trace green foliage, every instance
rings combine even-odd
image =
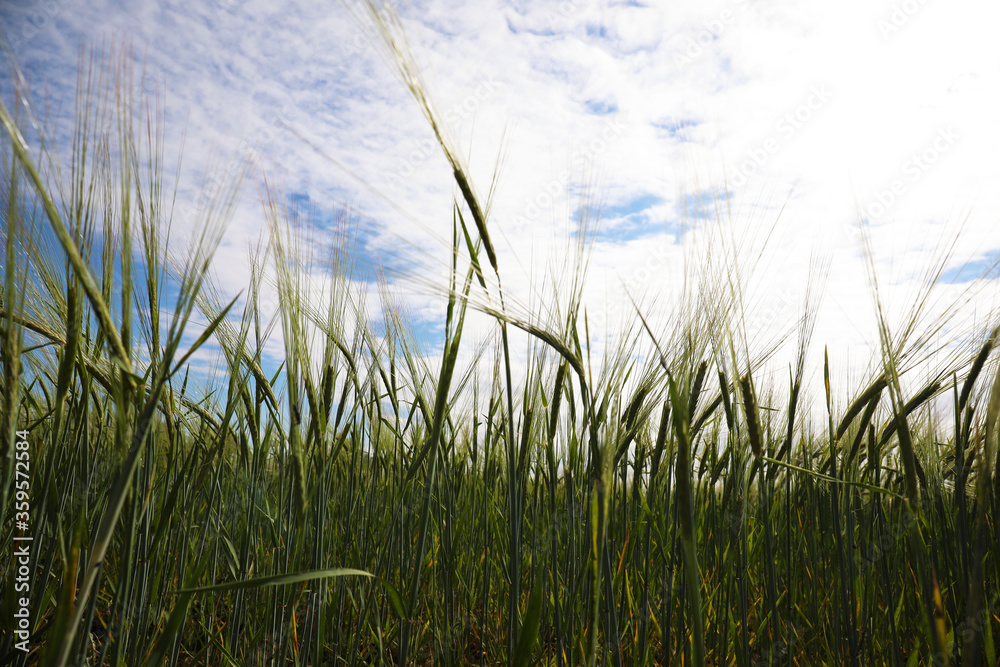
[[[909,397],[905,378],[917,353],[912,322],[892,331],[878,303],[882,357],[856,392],[832,386],[826,366],[828,424],[815,433],[795,421],[815,308],[807,302],[786,405],[771,399],[746,344],[737,264],[691,258],[690,286],[668,325],[655,327],[639,312],[601,364],[592,364],[582,292],[586,247],[580,247],[566,298],[554,298],[547,316],[521,315],[503,293],[500,259],[489,237],[489,202],[480,201],[458,150],[447,140],[395,22],[373,7],[372,16],[451,163],[457,181],[444,344],[438,369],[417,350],[403,314],[384,287],[381,320],[372,320],[346,254],[320,266],[277,192],[265,192],[270,238],[267,251],[252,255],[249,289],[232,301],[218,295],[209,278],[210,259],[235,202],[239,177],[209,195],[193,248],[179,263],[167,254],[170,225],[158,135],[136,131],[124,105],[110,105],[122,82],[83,70],[69,186],[58,186],[57,155],[30,149],[14,104],[0,108],[4,129],[1,188],[6,219],[0,350],[4,390],[2,548],[10,554],[19,532],[11,508],[17,431],[29,431],[32,550],[30,566],[31,653],[20,653],[8,633],[0,641],[2,664],[339,664],[616,664],[995,664],[1000,572],[995,525],[1000,384],[993,331]],[[482,352],[465,368],[460,350],[469,306],[493,317],[498,335],[492,364]],[[217,348],[226,373],[204,396],[191,387],[199,350]],[[523,378],[516,385],[507,330],[525,331],[532,345]],[[954,393],[954,430],[946,443],[932,399]],[[279,329],[285,355],[278,373],[266,372],[265,347]],[[264,311],[262,292],[269,279],[279,295],[276,316]],[[13,590],[5,583],[2,613],[14,614]],[[848,393],[847,410],[838,411],[832,396]]]

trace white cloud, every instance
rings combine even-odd
[[[673,243],[685,196],[733,183],[738,170],[753,173],[733,203],[731,226],[767,230],[787,202],[769,262],[760,266],[760,290],[805,285],[810,249],[816,246],[833,257],[815,341],[855,365],[868,362],[856,354],[876,337],[869,289],[851,230],[859,208],[872,218],[876,257],[894,303],[915,292],[915,267],[928,263],[945,224],[965,219],[954,262],[996,252],[1000,134],[994,119],[1000,73],[992,34],[1000,9],[991,2],[923,3],[851,1],[832,4],[721,0],[683,3],[476,2],[419,2],[407,9],[405,21],[439,107],[466,153],[481,194],[486,194],[506,129],[509,143],[492,215],[505,287],[523,304],[537,303],[532,283],[561,261],[581,192],[591,191],[606,206],[620,206],[650,194],[661,200],[647,211],[649,229],[637,238],[616,241],[612,232],[597,240],[586,295],[592,313],[618,297],[618,285]],[[78,47],[125,31],[166,91],[171,149],[186,127],[184,195],[192,197],[201,174],[228,164],[221,155],[249,156],[289,193],[306,193],[329,209],[347,204],[373,228],[364,251],[392,263],[400,254],[413,262],[422,278],[445,275],[454,188],[447,166],[415,104],[339,5],[327,2],[118,3],[65,1],[40,24],[36,35],[16,42],[16,55],[33,78],[69,108]],[[246,248],[262,234],[264,221],[253,181],[219,252],[217,270],[225,287],[236,292],[247,281]],[[672,273],[660,265],[634,287],[650,296],[671,289]],[[417,315],[437,319],[444,309],[400,282]],[[0,10],[9,25],[24,26],[35,5]],[[913,158],[933,151],[934,162],[914,170]],[[294,135],[290,128],[337,161],[338,167]],[[622,130],[600,140],[609,123],[621,124]],[[795,319],[798,297],[783,317]],[[953,138],[942,151],[941,132]],[[980,314],[994,304],[980,301]]]

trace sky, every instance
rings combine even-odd
[[[595,221],[585,296],[595,350],[615,345],[619,324],[634,317],[628,293],[658,322],[684,272],[683,254],[718,225],[746,243],[748,327],[763,339],[794,329],[810,275],[827,264],[809,374],[815,384],[824,345],[846,375],[864,376],[877,340],[873,303],[858,234],[858,220],[867,221],[883,296],[895,318],[909,313],[924,271],[954,244],[936,295],[944,305],[975,295],[946,331],[987,322],[996,311],[997,276],[980,277],[1000,256],[1000,123],[1000,50],[994,45],[1000,5],[990,1],[847,0],[835,3],[750,0],[663,2],[481,1],[466,3],[431,1],[400,4],[400,14],[434,100],[483,195],[500,168],[489,221],[506,290],[529,316],[549,300],[542,285],[559,272],[583,217]],[[369,292],[373,318],[380,317],[374,273],[381,266],[434,357],[446,303],[432,285],[445,285],[455,181],[424,117],[371,37],[340,2],[217,0],[204,3],[94,0],[4,0],[0,5],[0,26],[37,100],[70,117],[80,49],[130,42],[136,69],[145,68],[137,88],[164,94],[167,154],[183,150],[180,197],[193,203],[199,184],[218,178],[244,158],[253,164],[243,199],[217,254],[215,271],[222,290],[235,295],[248,284],[247,252],[263,237],[265,223],[258,193],[265,173],[291,203],[315,207],[321,231],[346,215],[357,223],[358,289]],[[788,348],[773,361],[775,384],[787,382]],[[197,229],[194,215],[177,219],[181,232]],[[488,338],[491,324],[481,317],[472,332]],[[11,77],[3,73],[0,92],[9,100]]]

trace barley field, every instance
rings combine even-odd
[[[723,242],[690,253],[683,296],[665,328],[632,302],[616,347],[592,356],[582,285],[587,266],[585,237],[564,279],[566,290],[533,315],[508,298],[489,207],[458,149],[439,129],[442,123],[395,23],[374,11],[371,18],[452,168],[455,191],[447,284],[435,286],[446,311],[442,346],[426,355],[404,310],[387,290],[376,321],[351,281],[351,253],[319,259],[309,252],[312,231],[266,179],[259,195],[269,222],[267,242],[252,258],[252,280],[241,295],[223,293],[212,280],[212,259],[248,177],[240,170],[208,192],[198,210],[200,237],[172,236],[173,174],[155,103],[138,119],[119,98],[130,90],[115,60],[85,59],[79,75],[71,146],[54,147],[16,94],[0,106],[0,208],[3,212],[3,274],[0,292],[2,627],[0,665],[69,665],[997,665],[1000,618],[1000,459],[1000,356],[995,312],[932,349],[927,334],[944,330],[948,315],[927,318],[926,301],[945,267],[931,268],[905,319],[892,320],[882,311],[876,272],[870,260],[871,307],[878,313],[878,355],[853,386],[837,386],[822,341],[814,338],[815,298],[802,304],[785,386],[772,387],[759,373],[768,355],[750,351],[735,249]],[[810,350],[823,360],[819,420],[811,418],[803,387]],[[191,366],[208,344],[222,350],[222,372],[205,379]],[[472,313],[491,317],[494,334],[484,344],[462,335]],[[265,286],[277,291],[276,315],[261,307]],[[320,299],[309,279],[321,269],[327,282]],[[276,367],[265,360],[269,343],[284,353]],[[524,365],[512,362],[515,344],[529,349]],[[474,364],[460,364],[459,350],[475,349]],[[916,373],[932,355],[933,373]]]

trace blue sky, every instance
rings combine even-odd
[[[753,275],[753,299],[768,315],[767,328],[794,322],[815,251],[831,260],[816,340],[835,356],[865,365],[875,336],[871,302],[854,229],[859,216],[870,220],[879,272],[885,276],[887,297],[904,313],[920,269],[933,259],[941,239],[957,237],[942,296],[956,295],[999,255],[1000,130],[994,115],[1000,94],[1000,51],[993,46],[1000,10],[996,3],[850,0],[836,3],[789,3],[773,0],[661,2],[483,1],[472,3],[427,1],[404,4],[401,14],[435,99],[481,190],[487,191],[502,148],[505,157],[491,217],[506,285],[528,309],[538,300],[537,283],[560,259],[587,203],[602,214],[585,295],[589,312],[609,322],[623,314],[622,284],[651,306],[677,282],[669,266],[715,217],[754,240],[775,229]],[[389,269],[393,287],[428,331],[435,332],[444,308],[441,298],[405,275],[443,282],[454,192],[449,169],[420,112],[376,48],[338,2],[211,0],[203,3],[93,0],[13,0],[0,4],[0,22],[38,102],[47,97],[59,113],[70,113],[79,49],[127,39],[146,72],[145,87],[166,94],[168,156],[184,140],[181,196],[191,201],[199,183],[235,159],[249,158],[292,198],[315,207],[328,222],[345,208],[360,230],[359,281],[369,282],[375,264]],[[221,287],[235,293],[247,284],[246,251],[261,236],[264,221],[252,182],[217,257]],[[979,316],[995,306],[996,282],[976,299]],[[595,345],[613,342],[611,333],[597,335]],[[11,80],[4,72],[0,84],[9,97]]]

